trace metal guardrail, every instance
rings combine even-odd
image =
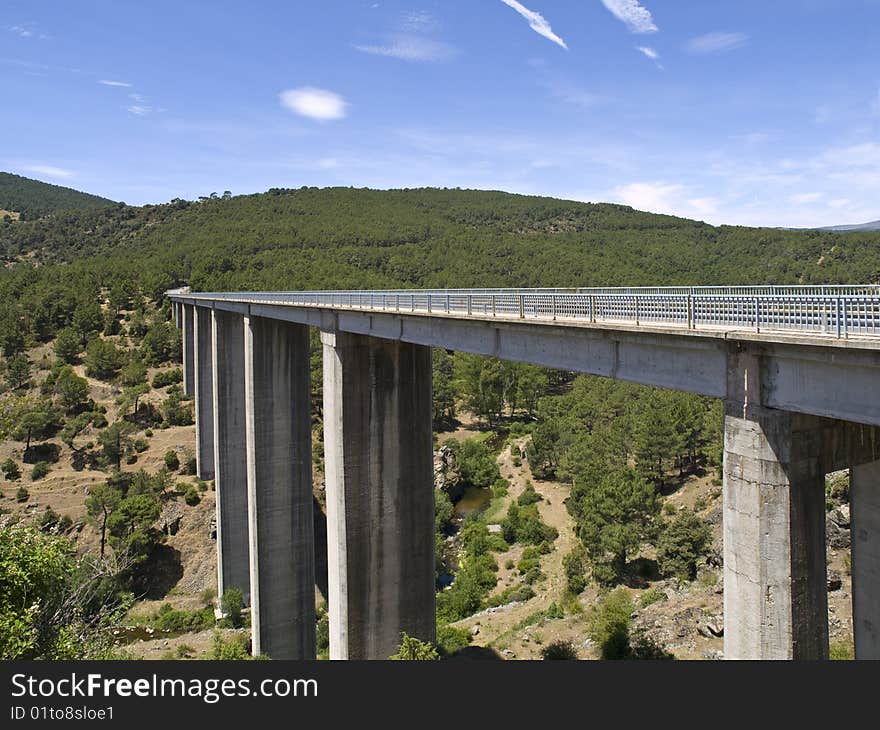
[[[662,325],[691,330],[703,327],[736,330],[812,333],[844,338],[851,335],[880,336],[880,285],[859,286],[681,287],[575,289],[492,289],[198,293],[179,290],[168,291],[170,297],[189,300],[220,300],[246,303],[424,314],[464,315],[478,319],[493,319]]]

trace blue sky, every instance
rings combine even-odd
[[[496,189],[590,201],[623,202],[645,210],[674,213],[721,224],[804,226],[862,222],[880,217],[880,0],[339,0],[270,2],[86,0],[5,0],[0,15],[0,85],[2,89],[0,168],[137,204],[229,191],[240,194],[280,187],[348,185],[386,188],[432,186]]]

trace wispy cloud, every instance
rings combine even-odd
[[[127,111],[133,115],[140,117],[148,115],[154,111],[154,108],[150,106],[142,104],[134,104],[127,107]]]
[[[404,31],[413,32],[431,32],[437,29],[440,25],[438,20],[428,11],[414,11],[405,13],[401,25]]]
[[[548,21],[539,13],[528,9],[516,0],[500,0],[505,4],[513,9],[528,21],[531,28],[537,33],[567,50],[568,48],[564,40],[554,33]]]
[[[649,10],[643,6],[636,0],[602,0],[605,7],[616,17],[625,24],[632,33],[641,34],[655,33],[659,30]]]
[[[314,87],[301,87],[282,91],[279,96],[280,102],[283,107],[299,115],[319,121],[324,121],[341,119],[346,116],[348,104],[340,95],[334,92]]]
[[[408,61],[425,62],[444,60],[456,55],[456,49],[448,44],[412,35],[401,35],[395,37],[388,43],[381,45],[361,45],[355,46],[356,50],[369,54],[399,59]]]
[[[73,172],[65,169],[48,165],[38,164],[25,166],[23,169],[36,174],[54,178],[69,178],[73,176]]]
[[[132,84],[126,82],[115,80],[102,79],[98,81],[98,83],[107,86],[112,87],[116,87],[131,88]]]
[[[824,194],[819,192],[809,192],[807,193],[803,193],[791,195],[788,199],[792,204],[799,205],[805,205],[817,202],[824,197]]]
[[[654,62],[654,65],[660,70],[664,70],[663,66],[660,62],[660,55],[654,48],[646,46],[639,46],[635,49],[637,50],[649,59]]]
[[[685,50],[690,53],[699,54],[706,54],[727,52],[744,46],[748,41],[748,36],[742,33],[714,32],[690,39],[685,45]]]
[[[38,39],[43,40],[48,38],[47,35],[36,30],[33,23],[24,23],[26,24],[5,26],[5,30],[24,39]]]

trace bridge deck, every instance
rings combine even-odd
[[[718,336],[747,336],[758,333],[806,336],[820,344],[855,338],[868,347],[880,346],[880,285],[855,286],[681,287],[660,288],[423,290],[197,293],[181,290],[167,292],[173,299],[302,307],[339,310],[461,317],[476,320],[527,321],[591,326],[602,325],[671,329],[686,334],[703,333]]]

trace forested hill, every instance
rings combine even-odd
[[[829,232],[711,226],[683,219],[640,212],[620,205],[588,204],[496,192],[434,189],[381,191],[345,188],[324,189],[304,188],[222,199],[177,200],[165,205],[136,207],[119,204],[106,208],[67,212],[31,221],[0,221],[0,347],[5,355],[28,342],[47,339],[80,316],[90,315],[109,289],[158,297],[168,288],[188,283],[196,290],[350,288],[645,285],[880,282],[880,232],[841,235]]]
[[[5,172],[0,172],[0,211],[18,214],[22,220],[32,220],[58,211],[91,208],[113,205],[113,201],[65,187],[50,184]]]

